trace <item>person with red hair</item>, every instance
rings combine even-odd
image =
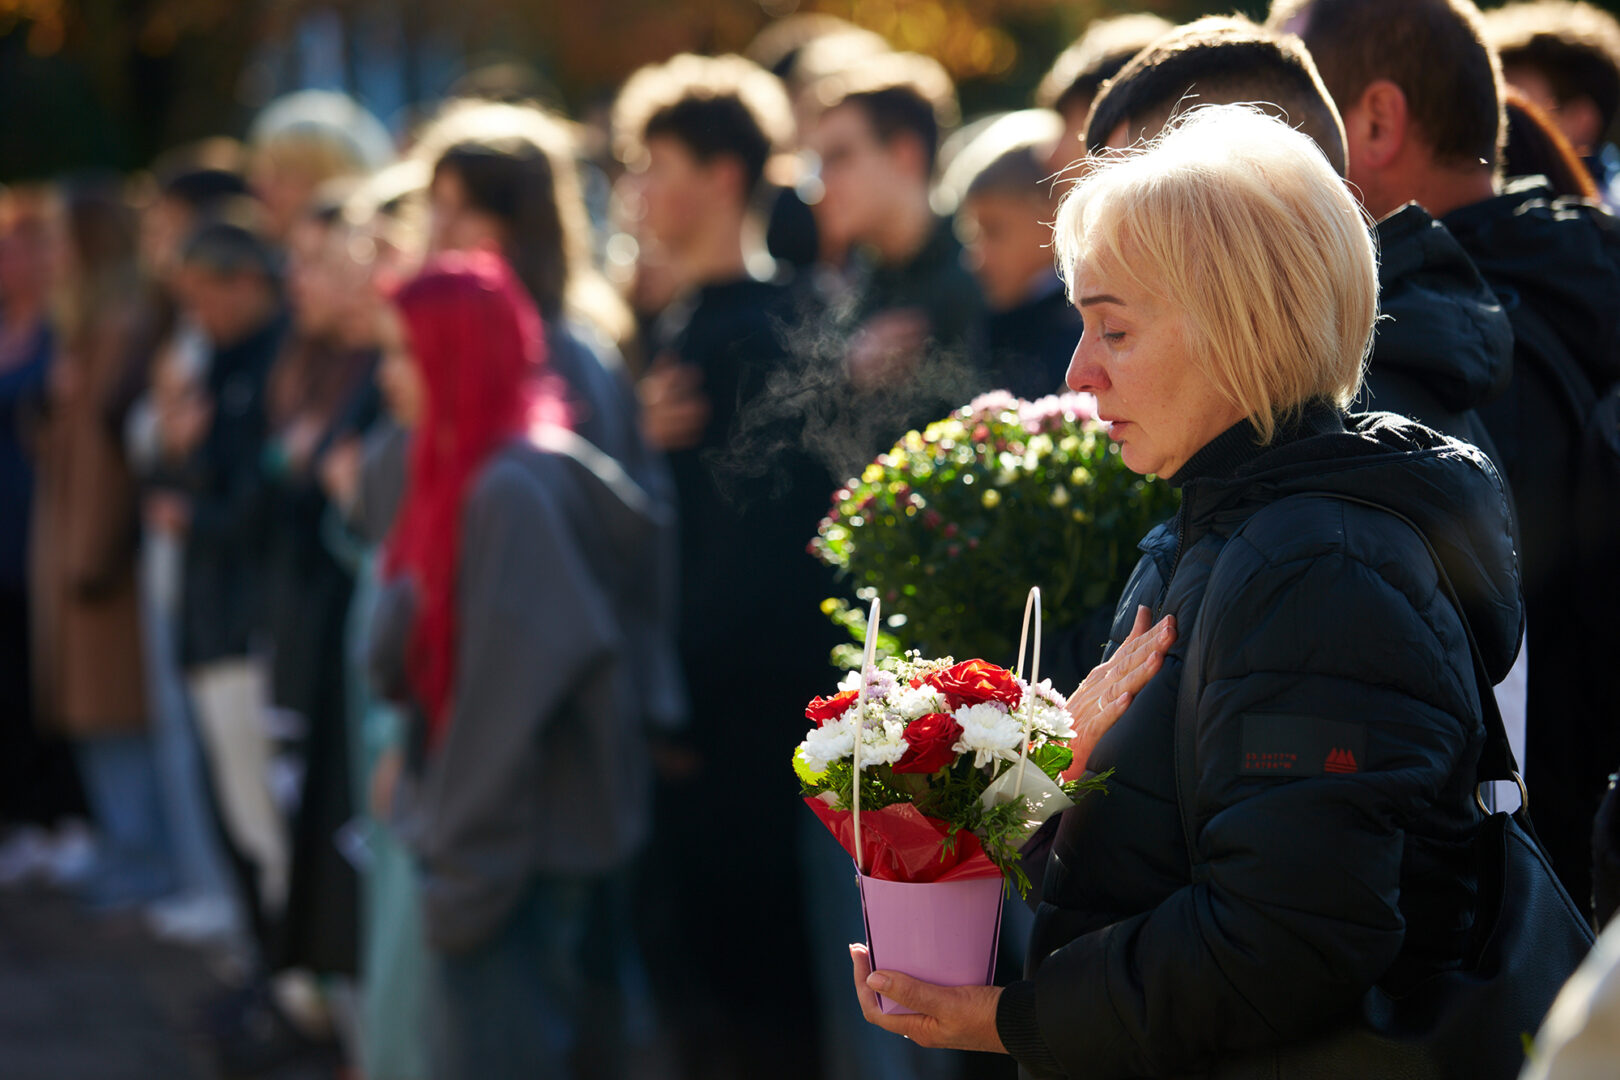
[[[570,430],[563,389],[547,367],[540,316],[507,265],[493,254],[438,256],[394,297],[398,333],[387,351],[381,380],[392,411],[412,432],[405,494],[385,549],[385,591],[373,625],[372,666],[381,691],[408,706],[419,722],[392,803],[392,820],[418,860],[424,923],[434,967],[432,1074],[443,1079],[566,1076],[579,1025],[587,921],[612,876],[632,861],[650,830],[650,766],[644,718],[680,694],[672,646],[659,609],[665,562],[644,556],[671,524],[669,509],[637,485],[613,459]]]

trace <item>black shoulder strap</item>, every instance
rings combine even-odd
[[[1516,782],[1523,790],[1523,781],[1506,732],[1486,665],[1463,606],[1438,555],[1422,528],[1402,513],[1382,503],[1339,493],[1323,491],[1298,493],[1287,498],[1330,498],[1384,512],[1405,523],[1424,545],[1436,569],[1439,585],[1453,606],[1470,646],[1486,738],[1477,767],[1476,785],[1495,780]],[[1194,881],[1203,877],[1197,862],[1192,797],[1195,786],[1196,758],[1196,692],[1203,658],[1199,630],[1195,624],[1183,663],[1174,726],[1175,772],[1179,809]],[[1534,838],[1526,806],[1522,804],[1515,815],[1522,827]]]

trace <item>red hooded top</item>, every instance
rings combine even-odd
[[[568,426],[563,394],[547,373],[541,319],[531,299],[503,260],[489,253],[455,253],[436,257],[393,298],[405,325],[407,342],[422,379],[425,407],[411,438],[405,496],[386,546],[384,573],[389,580],[408,575],[417,587],[418,607],[407,658],[413,689],[427,717],[429,746],[438,745],[448,719],[455,674],[456,584],[462,509],[471,483],[483,465],[507,443],[541,424]]]

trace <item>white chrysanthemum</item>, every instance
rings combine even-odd
[[[908,722],[929,714],[946,711],[947,703],[943,694],[933,687],[926,685],[914,688],[908,687],[898,693],[894,699],[893,710],[897,716]]]
[[[850,758],[853,752],[854,728],[850,713],[846,712],[844,716],[824,724],[820,727],[809,732],[799,747],[808,769],[813,773],[822,773],[831,762]]]
[[[1012,760],[1017,757],[1022,745],[1023,734],[1021,720],[1011,715],[1002,707],[994,703],[963,706],[952,715],[964,731],[952,749],[958,753],[974,752],[974,767],[982,767],[996,759]]]

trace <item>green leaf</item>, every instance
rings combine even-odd
[[[824,789],[827,776],[826,771],[818,772],[813,772],[806,761],[800,748],[795,748],[793,755],[793,769],[795,774],[806,788],[813,788],[819,791]]]
[[[1031,751],[1030,760],[1052,779],[1056,780],[1073,762],[1073,752],[1065,746],[1053,743],[1048,743]]]

